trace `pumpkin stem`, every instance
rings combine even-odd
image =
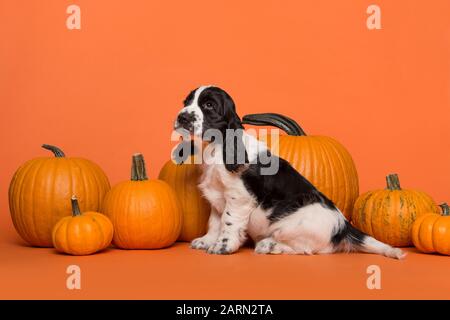
[[[386,178],[387,185],[387,189],[390,190],[401,190],[398,174],[388,174]]]
[[[306,136],[306,134],[302,128],[298,125],[296,121],[286,116],[280,114],[272,113],[263,113],[259,114],[251,114],[245,115],[242,119],[242,124],[247,124],[259,126],[273,126],[279,128],[285,132],[289,135],[296,136]]]
[[[44,144],[43,143],[42,148],[52,151],[55,157],[65,157],[65,155],[63,151],[59,148],[55,146],[46,144]]]
[[[132,156],[132,160],[131,179],[133,181],[139,181],[148,180],[148,176],[147,176],[145,163],[143,155],[139,153],[137,153]]]
[[[81,212],[77,198],[74,194],[71,199],[72,209],[72,214],[74,217],[77,216],[81,215]]]
[[[438,206],[440,206],[442,211],[442,215],[446,216],[450,216],[450,208],[448,204],[447,203],[443,203]]]

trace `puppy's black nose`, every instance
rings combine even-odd
[[[189,113],[190,112],[183,112],[179,114],[177,120],[179,125],[182,126],[188,125],[192,123],[195,119],[195,116],[193,112]]]

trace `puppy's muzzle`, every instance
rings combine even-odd
[[[192,131],[194,127],[193,125],[195,120],[196,120],[195,114],[192,112],[181,112],[178,116],[177,118],[176,125],[177,128],[183,128],[187,130]]]

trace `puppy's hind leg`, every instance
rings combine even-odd
[[[296,254],[296,252],[290,247],[286,244],[277,241],[271,237],[269,237],[261,240],[257,243],[255,248],[255,252],[259,254]]]

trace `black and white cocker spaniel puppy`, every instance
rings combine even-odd
[[[203,249],[212,254],[229,254],[237,251],[249,235],[256,244],[255,251],[261,254],[320,254],[355,251],[380,254],[391,258],[402,259],[405,255],[401,250],[387,245],[363,233],[352,226],[335,205],[287,162],[283,159],[272,155],[265,144],[243,130],[243,125],[235,110],[235,105],[231,97],[222,89],[212,86],[203,86],[194,90],[187,96],[175,122],[175,131],[184,131],[207,142],[202,159],[203,173],[199,182],[199,187],[211,205],[211,210],[207,234],[192,241],[191,247],[195,249]]]

